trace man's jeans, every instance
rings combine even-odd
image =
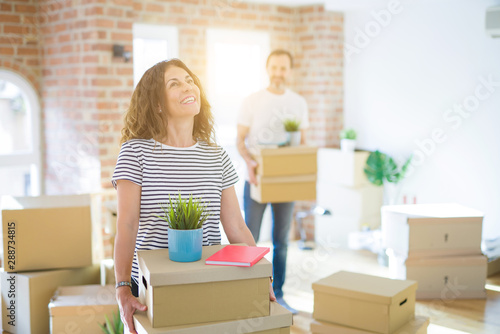
[[[273,220],[272,233],[272,239],[274,248],[273,253],[273,287],[276,298],[283,297],[283,293],[282,288],[285,280],[288,237],[292,219],[294,202],[288,202],[286,203],[271,203]],[[250,184],[246,180],[244,188],[244,203],[245,221],[253,236],[256,242],[259,240],[260,229],[264,212],[268,203],[259,203],[250,198]]]

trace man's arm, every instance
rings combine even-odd
[[[247,165],[247,169],[249,174],[249,183],[257,185],[257,181],[256,177],[255,170],[258,164],[252,157],[247,148],[245,142],[245,140],[249,133],[250,128],[246,126],[241,125],[237,124],[237,147],[238,151],[245,161]]]

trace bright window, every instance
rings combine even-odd
[[[145,71],[160,61],[178,57],[178,31],[176,27],[156,25],[134,24],[133,27],[133,56],[134,78],[134,87],[138,83]]]
[[[241,181],[235,185],[240,205],[242,206],[243,187],[247,172],[244,161],[239,154],[236,147],[237,117],[243,99],[252,93],[266,87],[268,83],[265,67],[265,63],[270,50],[270,41],[269,34],[262,32],[215,29],[207,29],[207,84],[206,89],[216,122],[216,134],[217,142],[227,151],[233,162]],[[261,241],[270,240],[270,217],[268,211],[263,222],[260,237]]]
[[[40,109],[37,94],[30,84],[21,76],[13,72],[0,69],[0,195],[27,196],[35,196],[41,194],[41,156],[40,133]]]

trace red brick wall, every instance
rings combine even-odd
[[[144,1],[132,0],[52,0],[2,1],[0,8],[0,66],[14,69],[29,79],[43,97],[45,161],[46,194],[92,191],[111,187],[110,179],[118,154],[122,115],[126,111],[133,87],[133,64],[112,56],[112,44],[123,44],[128,51],[132,50],[132,23],[144,23],[174,25],[179,28],[179,51],[181,59],[206,83],[206,28],[219,28],[264,31],[270,33],[271,49],[282,48],[291,50],[296,59],[295,73],[292,88],[305,97],[309,105],[311,126],[308,137],[310,143],[320,146],[333,146],[338,144],[338,131],[342,126],[343,66],[342,62],[343,14],[325,11],[322,5],[294,8],[272,5],[250,4],[235,0]],[[308,208],[311,203],[298,203],[297,208]]]
[[[20,1],[2,0],[0,3],[0,68],[11,70],[22,76],[31,83],[36,91],[40,94],[41,58],[41,54],[39,36],[39,21],[37,1],[33,0]]]

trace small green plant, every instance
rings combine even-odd
[[[105,319],[106,323],[104,325],[100,324],[98,324],[102,330],[104,334],[123,334],[124,330],[124,325],[121,320],[119,311],[117,311],[116,314],[113,311],[112,316],[113,322],[110,321],[107,315],[105,315]]]
[[[300,123],[300,121],[295,119],[287,119],[283,121],[283,123],[286,132],[294,132],[299,131]]]
[[[207,206],[198,198],[194,198],[191,194],[188,199],[183,200],[179,192],[178,200],[173,200],[169,195],[169,200],[168,205],[164,204],[159,204],[164,213],[164,216],[156,216],[166,221],[171,229],[184,230],[192,230],[201,228],[210,215],[207,211]]]
[[[354,140],[357,138],[357,134],[355,130],[351,128],[352,129],[343,129],[340,133],[340,139],[345,139]]]
[[[411,155],[403,165],[399,168],[393,158],[377,150],[377,151],[371,153],[368,158],[365,165],[364,172],[370,182],[375,185],[380,186],[384,184],[384,180],[396,184],[403,179],[405,175],[412,158]]]

